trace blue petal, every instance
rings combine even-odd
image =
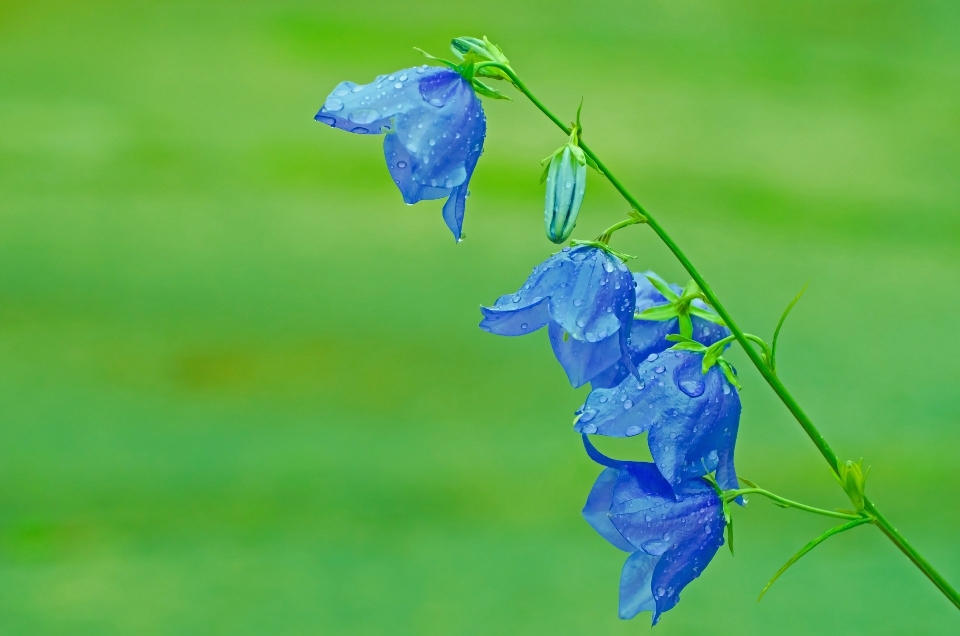
[[[630,272],[620,260],[603,250],[589,246],[580,246],[573,248],[565,248],[559,255],[559,267],[562,271],[560,287],[551,294],[550,309],[552,318],[574,338],[589,342],[594,342],[606,338],[631,321],[635,304],[634,283]]]
[[[651,425],[648,443],[655,462],[666,479],[676,485],[688,478],[701,476],[718,469],[721,451],[725,457],[725,467],[721,474],[726,484],[736,478],[733,469],[733,453],[741,410],[740,401],[736,388],[730,385],[719,366],[714,366],[704,376],[701,370],[703,354],[684,351],[670,351],[659,358],[669,372],[664,372],[664,388],[657,385],[666,416]]]
[[[636,616],[640,611],[656,611],[656,602],[652,593],[652,581],[656,563],[660,558],[646,554],[642,551],[637,551],[628,558],[624,564],[619,587],[619,619],[630,619]]]
[[[584,342],[571,337],[556,323],[551,322],[548,329],[550,341],[557,359],[565,371],[571,384],[575,389],[589,382],[596,376],[617,363],[622,357],[618,335],[614,334],[598,342]]]
[[[539,329],[550,322],[550,318],[546,298],[541,298],[528,305],[519,305],[514,308],[493,308],[481,307],[481,311],[484,317],[480,324],[481,329],[498,335],[513,336],[525,335]]]
[[[655,565],[651,585],[656,603],[656,608],[653,618],[653,624],[657,623],[661,615],[675,606],[679,601],[679,594],[685,587],[702,573],[723,543],[723,535],[725,523],[718,497],[714,493],[715,505],[704,509],[691,531],[679,540],[676,545],[662,555]]]
[[[558,284],[563,274],[558,266],[559,262],[558,255],[555,255],[534,268],[532,273],[516,293],[502,296],[496,301],[493,307],[480,307],[484,318],[480,324],[480,329],[500,335],[523,335],[539,329],[550,321],[547,298],[552,291]]]
[[[392,118],[413,111],[421,110],[424,106],[420,91],[420,80],[448,70],[440,67],[418,67],[400,70],[388,76],[382,75],[370,84],[360,85],[347,81],[340,83],[327,98],[323,106],[315,116],[316,120],[329,126],[360,134],[382,134],[383,128],[390,125]]]
[[[675,486],[686,479],[719,470],[718,479],[723,478],[725,488],[736,488],[733,455],[740,414],[740,401],[736,389],[731,386],[718,366],[712,367],[705,376],[701,371],[703,353],[669,350],[657,356],[653,355],[637,368],[642,379],[627,377],[615,388],[593,390],[579,411],[580,416],[575,426],[577,432],[627,438],[650,430],[648,442],[654,461],[665,478]]]
[[[613,490],[620,472],[617,468],[607,468],[600,474],[591,491],[582,512],[585,519],[598,533],[616,547],[627,552],[633,552],[636,548],[622,536],[609,519],[608,514],[611,507]]]
[[[460,238],[468,183],[482,151],[486,125],[482,106],[469,83],[454,71],[444,69],[424,77],[419,86],[420,106],[396,117],[394,131],[385,139],[384,151],[387,164],[392,176],[403,194],[406,203],[411,204],[421,200],[448,197],[443,212],[444,219],[456,238]]]

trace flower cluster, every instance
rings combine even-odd
[[[723,542],[724,518],[722,490],[738,488],[733,459],[741,408],[735,375],[720,355],[730,333],[694,284],[672,286],[652,272],[631,273],[621,256],[607,246],[613,228],[595,241],[574,242],[538,265],[516,292],[500,296],[492,306],[482,308],[481,328],[497,335],[522,336],[546,327],[553,352],[574,388],[589,384],[592,390],[576,414],[574,430],[583,436],[588,455],[605,467],[589,495],[583,514],[592,527],[615,546],[632,553],[625,563],[620,588],[620,616],[628,619],[645,610],[653,611],[653,623],[678,602],[680,591],[702,571]],[[476,76],[505,80],[502,53],[486,41],[467,38],[454,41],[454,50],[462,64],[446,63],[446,67],[416,67],[381,76],[366,86],[345,81],[336,87],[315,117],[319,122],[357,134],[385,134],[384,151],[390,173],[407,203],[447,197],[442,216],[458,241],[461,237],[467,187],[484,145],[485,118],[478,95],[500,96]],[[587,159],[579,145],[579,114],[566,145],[547,160],[545,220],[546,237],[557,244],[566,241],[575,225],[585,191]],[[646,433],[653,463],[623,462],[607,458],[594,449],[587,436],[633,437]]]

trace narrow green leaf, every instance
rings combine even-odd
[[[773,336],[771,347],[770,363],[771,369],[776,370],[776,353],[779,334],[787,317],[805,292],[809,284],[808,280],[798,294],[797,294],[784,311],[778,323]]]
[[[679,296],[671,289],[667,283],[658,277],[653,275],[646,275],[646,276],[653,286],[670,302],[679,300]]]
[[[756,483],[749,480],[743,477],[738,476],[738,480],[744,483],[748,486],[752,488],[760,488]]]
[[[734,536],[733,521],[732,517],[728,515],[726,525],[727,529],[727,533],[728,545],[731,555],[734,555]]]
[[[799,560],[799,559],[818,545],[830,537],[863,524],[872,522],[872,519],[866,517],[861,519],[857,519],[835,527],[827,531],[807,544],[784,565],[772,578],[763,589],[758,598],[758,602],[762,599],[764,595],[777,579],[791,566]]]
[[[722,358],[719,358],[717,361],[727,379],[738,391],[742,390],[742,387],[731,364]]]

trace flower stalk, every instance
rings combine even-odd
[[[579,146],[598,171],[607,179],[630,206],[632,211],[642,216],[644,224],[650,227],[673,254],[696,283],[706,300],[718,314],[763,378],[790,412],[827,462],[835,477],[841,479],[841,463],[831,446],[775,372],[772,352],[758,351],[750,342],[752,338],[742,330],[703,276],[689,258],[650,212],[644,208],[585,142],[581,138]],[[862,510],[872,518],[873,522],[956,607],[960,610],[960,594],[896,529],[878,509],[869,497],[863,496]],[[573,131],[544,104],[535,95],[508,64],[491,61],[477,63],[477,70],[488,67],[495,67],[540,111],[568,136]]]

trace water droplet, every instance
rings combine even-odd
[[[424,72],[423,68],[425,68],[426,67],[416,68],[416,72],[420,74],[423,74]]]
[[[350,132],[358,134],[365,134],[369,133],[369,129],[362,127],[354,127]]]
[[[608,260],[604,260],[603,263],[604,268],[608,273],[612,273],[614,268],[612,263]]]
[[[518,303],[520,302],[522,298],[521,295],[517,294],[516,294],[511,299],[513,303]]]
[[[724,395],[729,395],[731,391],[730,387],[726,384],[725,383],[722,387],[722,391]]]
[[[521,328],[522,330],[526,330],[528,328],[528,324],[526,323],[521,323]]]
[[[341,97],[347,96],[350,92],[346,89],[339,89],[334,92],[335,97],[336,96]]]
[[[364,88],[364,86],[355,86],[351,89],[353,93],[357,93],[361,92]]]
[[[605,403],[608,401],[608,397],[605,395],[604,395],[599,398],[600,403]]]
[[[636,389],[639,390],[643,390],[645,387],[645,383],[641,381],[636,384]]]
[[[713,450],[708,453],[707,458],[708,462],[716,462],[718,458],[717,450]]]
[[[394,88],[399,89],[403,88],[403,84],[399,82],[398,81],[395,85],[394,83]]]
[[[587,422],[591,420],[596,416],[597,412],[596,410],[591,408],[586,408],[582,413],[580,417],[579,422]]]
[[[401,160],[397,163],[397,167],[401,169],[403,169],[407,167],[407,162]]]
[[[625,432],[626,436],[630,437],[635,436],[641,433],[641,428],[638,426],[632,426],[627,428]],[[648,521],[650,520],[649,515],[646,520]]]
[[[408,78],[409,77],[405,74],[404,74],[399,77],[400,82],[401,81],[406,81]]]
[[[394,75],[389,75],[387,79],[391,81],[394,81],[396,79]]]
[[[336,119],[330,116],[318,115],[317,118],[318,121],[329,126],[334,126],[336,122]]]
[[[664,373],[665,369],[666,368],[662,365],[658,365],[654,370],[656,373],[660,374]]]
[[[679,382],[679,388],[688,396],[693,398],[701,396],[705,389],[705,384],[697,380],[685,380]]]
[[[576,306],[578,307],[582,305],[582,300],[578,298],[573,301],[574,306]]]
[[[647,362],[651,362],[658,359],[658,354],[654,353],[652,353],[647,356],[646,360]]]
[[[661,597],[665,595],[665,589],[662,587],[658,587],[657,590],[657,596]]]
[[[650,515],[646,515],[645,517],[645,521],[648,522],[650,522],[652,519]]]
[[[625,410],[629,410],[633,406],[633,402],[632,401],[628,399],[623,404],[623,406]]]
[[[376,110],[370,109],[359,109],[347,115],[351,121],[358,124],[367,124],[375,121],[381,117]]]
[[[578,320],[576,323],[578,327],[582,328],[581,329],[585,327],[585,321],[581,320]]]
[[[587,434],[592,434],[596,433],[597,429],[596,425],[590,424],[586,424],[581,428],[581,432]]]
[[[331,97],[326,100],[324,106],[324,110],[332,112],[337,112],[343,108],[343,102],[339,99],[335,97]]]

